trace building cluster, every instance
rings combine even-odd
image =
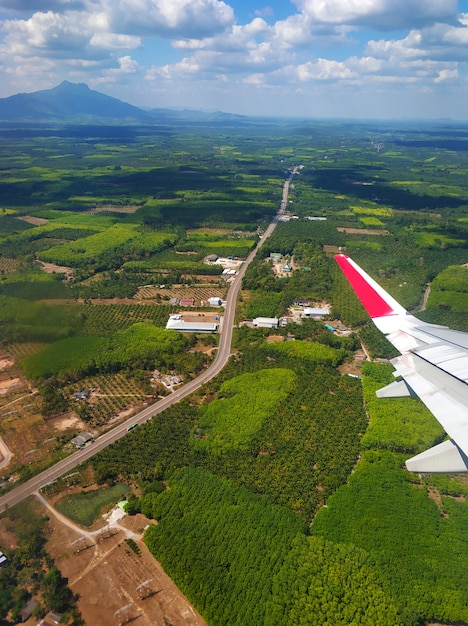
[[[158,370],[154,370],[151,380],[152,383],[162,383],[167,389],[171,389],[178,384],[182,383],[182,378],[177,375],[163,374]]]
[[[204,258],[204,262],[209,265],[221,265],[223,268],[222,275],[228,282],[233,280],[243,262],[242,260],[232,257],[219,257],[215,254],[210,254]]]

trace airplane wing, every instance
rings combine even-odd
[[[406,466],[409,471],[424,473],[453,473],[468,472],[468,333],[452,330],[446,327],[424,323],[411,315],[374,280],[347,255],[337,254],[335,259],[366,309],[375,324],[386,336],[402,355],[390,361],[395,367],[394,377],[403,379],[395,382],[376,392],[378,397],[400,397],[417,395],[440,422],[450,439],[406,461]]]

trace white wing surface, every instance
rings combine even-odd
[[[453,473],[468,472],[468,333],[452,330],[446,327],[424,323],[412,316],[374,280],[348,256],[340,254],[334,257],[375,324],[402,355],[390,361],[395,367],[394,377],[403,379],[377,391],[377,397],[397,397],[417,395],[440,422],[450,439],[408,460],[405,465],[409,471],[425,473],[448,472]]]

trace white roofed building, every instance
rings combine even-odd
[[[278,326],[278,318],[258,317],[254,319],[253,318],[253,322],[254,326],[261,328],[277,328]]]
[[[170,315],[165,329],[180,331],[178,332],[199,332],[206,333],[217,332],[219,324],[217,322],[185,321],[181,314]]]
[[[330,307],[305,307],[303,312],[302,317],[307,318],[319,319],[328,316],[330,313]]]

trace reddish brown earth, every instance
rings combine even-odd
[[[79,594],[78,605],[86,624],[93,626],[97,624],[116,625],[132,619],[140,626],[206,626],[204,620],[195,610],[164,571],[148,550],[141,539],[135,539],[140,553],[135,553],[128,544],[123,530],[94,544],[90,541],[85,542],[90,546],[76,553],[77,544],[71,545],[82,535],[49,513],[50,537],[47,548],[74,593]],[[148,523],[154,523],[141,514],[123,519],[120,524],[140,536]],[[137,588],[147,581],[145,586]]]

